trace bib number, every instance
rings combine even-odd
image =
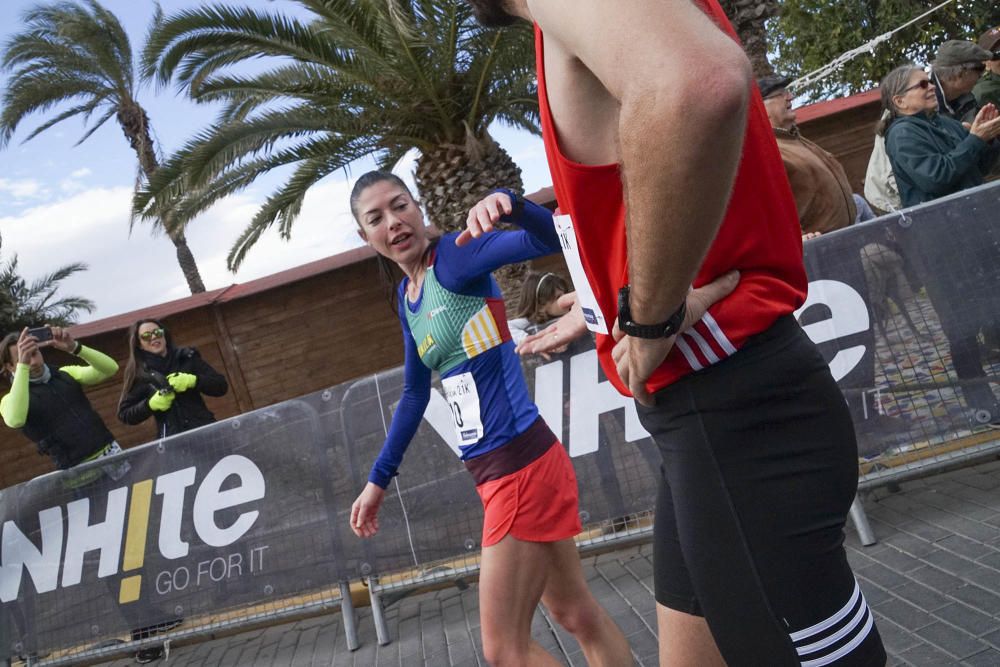
[[[480,403],[476,383],[471,373],[464,373],[442,379],[442,385],[444,396],[450,408],[459,446],[468,446],[482,439],[484,432],[481,416]]]
[[[587,328],[592,332],[608,335],[609,329],[606,320],[598,304],[591,285],[582,264],[572,219],[569,215],[558,215],[553,218],[555,226],[576,293],[578,299],[581,305]]]

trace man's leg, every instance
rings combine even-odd
[[[633,664],[630,647],[622,632],[594,598],[586,583],[576,546],[572,538],[557,542],[545,544],[550,562],[548,576],[542,598],[542,602],[556,621],[577,639],[590,667],[615,667]]]
[[[656,604],[659,640],[659,667],[727,667],[719,651],[704,618],[678,611],[658,603]]]
[[[483,548],[479,586],[480,617],[484,657],[494,667],[509,665],[524,666],[556,667],[560,664],[531,638],[531,621],[546,584],[550,555],[547,544],[520,541],[509,535],[497,544]]]

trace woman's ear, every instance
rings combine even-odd
[[[362,228],[358,227],[356,231],[358,235],[363,242],[367,244],[368,240],[367,236],[365,232]]]

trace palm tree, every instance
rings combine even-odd
[[[19,331],[28,326],[36,326],[46,323],[58,326],[67,326],[75,322],[79,311],[93,312],[95,304],[88,299],[72,296],[55,298],[60,282],[72,275],[87,268],[85,264],[77,263],[64,266],[49,274],[29,283],[18,274],[18,259],[15,254],[11,259],[0,264],[0,331],[5,332]]]
[[[31,114],[47,112],[54,107],[68,103],[73,105],[34,128],[24,142],[69,118],[81,116],[89,125],[78,145],[114,116],[138,158],[141,175],[148,180],[158,169],[158,160],[151,134],[148,115],[136,99],[138,84],[129,39],[117,17],[94,0],[67,0],[34,6],[23,15],[24,29],[7,41],[0,56],[0,66],[11,75],[3,95],[0,116],[0,147],[6,146],[23,120]],[[177,258],[192,293],[206,291],[182,229],[170,224],[168,220],[157,218],[153,225],[164,228],[176,248]]]
[[[765,24],[766,20],[778,14],[780,3],[776,0],[720,0],[720,4],[735,28],[753,68],[754,76],[757,78],[774,73],[768,58],[767,36]]]
[[[163,200],[173,203],[177,224],[184,224],[224,196],[246,187],[260,175],[276,168],[295,165],[288,178],[266,201],[230,251],[227,264],[234,271],[263,232],[277,221],[281,236],[287,238],[309,188],[328,175],[370,155],[383,168],[391,168],[410,148],[420,149],[415,178],[430,220],[447,231],[462,225],[469,207],[488,190],[501,185],[521,190],[520,170],[486,130],[494,119],[539,134],[531,29],[525,26],[497,31],[479,27],[464,0],[297,0],[313,17],[305,22],[281,14],[223,5],[182,11],[153,25],[144,55],[145,74],[165,85],[174,78],[195,101],[225,103],[218,124],[199,133],[162,167],[135,201],[137,214],[155,214]],[[265,56],[271,68],[252,74],[237,72],[237,65]]]

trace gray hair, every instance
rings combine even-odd
[[[921,68],[911,63],[907,63],[894,69],[881,80],[879,87],[883,112],[875,128],[875,133],[883,137],[890,124],[899,116],[893,98],[903,94],[908,85],[911,74],[915,71],[923,71]]]
[[[969,68],[964,64],[959,64],[955,65],[932,65],[932,73],[941,80],[951,81],[960,78]]]

